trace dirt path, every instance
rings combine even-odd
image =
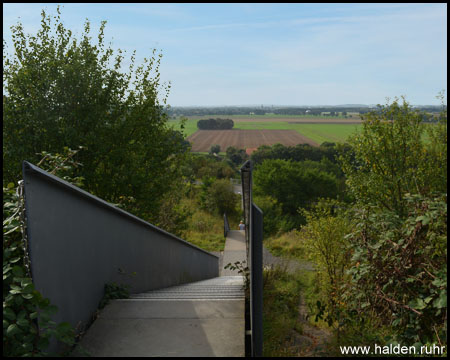
[[[302,357],[325,357],[330,356],[327,346],[327,343],[331,337],[331,333],[328,330],[319,328],[310,323],[309,318],[308,309],[303,296],[302,295],[299,307],[299,315],[297,320],[302,330],[302,334],[300,334],[294,329],[292,329],[290,338],[288,345],[290,351],[297,356]],[[307,261],[299,261],[286,259],[281,257],[277,257],[273,255],[263,246],[263,262],[264,266],[279,265],[286,268],[288,272],[293,273],[299,270],[308,271],[314,271],[314,267],[313,264]]]
[[[291,343],[290,350],[300,357],[325,357],[330,356],[328,349],[328,342],[332,334],[328,330],[319,328],[311,324],[308,318],[308,310],[303,298],[303,296],[299,308],[299,314],[298,321],[302,330],[302,334],[299,334],[296,330],[292,330],[291,335]]]

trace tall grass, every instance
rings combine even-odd
[[[187,241],[207,251],[224,251],[225,242],[224,231],[224,224],[223,215],[216,214],[211,213],[200,208],[194,194],[192,198],[187,197],[182,200],[182,206],[187,209],[191,216],[188,222],[188,227],[183,234],[183,238]],[[229,223],[231,230],[237,230],[241,215],[239,210],[236,215],[228,217]]]
[[[277,236],[270,237],[264,240],[264,244],[269,251],[275,256],[281,256],[289,258],[293,258],[302,260],[306,260],[306,256],[305,249],[302,243],[300,238],[297,234],[296,229],[291,231]]]
[[[263,356],[277,357],[280,356],[295,356],[295,351],[290,348],[290,343],[292,331],[303,332],[298,321],[298,313],[300,298],[300,289],[301,285],[298,276],[287,273],[286,268],[276,267],[274,268],[265,268],[263,274]]]
[[[191,198],[184,198],[182,201],[182,205],[186,208],[191,215],[190,219],[188,222],[188,228],[184,231],[183,238],[187,241],[207,251],[224,251],[225,241],[223,227],[223,218],[219,216],[200,209],[195,199]]]

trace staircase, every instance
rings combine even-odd
[[[235,270],[221,269],[222,276],[210,279],[131,295],[129,299],[114,300],[101,311],[98,318],[89,329],[80,344],[83,350],[87,351],[90,356],[104,357],[129,356],[187,357],[220,356],[245,356],[245,331],[244,278]],[[245,260],[245,243],[243,231],[230,231],[226,240],[223,265]],[[80,349],[75,349],[73,356],[82,356]]]

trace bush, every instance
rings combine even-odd
[[[364,118],[363,131],[349,140],[353,149],[340,157],[347,177],[349,189],[356,199],[353,209],[354,228],[347,236],[352,256],[348,272],[351,281],[344,286],[341,301],[347,305],[349,319],[375,319],[380,327],[390,327],[391,334],[385,341],[418,346],[435,343],[446,344],[447,283],[447,224],[447,179],[446,168],[447,156],[446,109],[442,112],[439,123],[428,128],[423,127],[421,113],[412,109],[405,100],[401,106],[396,99],[391,105],[379,106],[378,111],[369,113]],[[426,129],[429,133],[429,142],[423,139]]]
[[[218,154],[220,151],[221,150],[220,145],[215,145],[211,146],[209,153],[212,154]]]
[[[223,215],[225,213],[231,217],[237,215],[237,208],[240,197],[239,195],[234,193],[233,187],[229,180],[223,179],[214,181],[206,190],[203,202],[203,207],[208,210],[219,215]]]
[[[283,224],[284,218],[281,207],[277,200],[269,196],[256,196],[256,194],[253,198],[253,202],[263,211],[264,216],[263,227],[264,233],[264,237],[276,234],[283,229]]]
[[[393,211],[382,211],[378,208],[370,207],[361,210],[356,230],[349,235],[353,256],[349,273],[352,277],[353,285],[348,287],[344,298],[352,303],[355,310],[360,313],[370,310],[377,314],[384,314],[380,319],[385,325],[390,325],[394,331],[393,339],[406,345],[435,343],[446,340],[447,286],[447,197],[445,193],[431,198],[425,198],[419,195],[409,195],[404,198],[409,216],[404,220]]]
[[[282,206],[283,213],[294,226],[298,226],[304,223],[304,217],[298,213],[298,208],[308,208],[320,197],[336,198],[339,190],[339,182],[334,174],[324,171],[326,169],[319,163],[310,161],[300,162],[281,160],[265,160],[262,164],[257,166],[253,175],[255,195],[271,196]]]
[[[351,229],[351,223],[345,209],[344,204],[338,202],[334,200],[320,200],[310,211],[302,210],[302,211],[308,223],[297,233],[309,259],[313,261],[317,270],[315,276],[316,286],[326,308],[330,326],[337,319],[339,319],[340,304],[342,288],[347,277],[345,272],[348,267],[350,257],[350,253],[346,236]]]
[[[239,166],[243,164],[249,157],[244,149],[238,149],[234,147],[231,146],[226,149],[226,155],[229,160],[236,166]]]

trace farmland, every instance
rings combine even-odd
[[[186,139],[192,143],[192,151],[197,152],[201,152],[208,151],[212,145],[220,145],[221,149],[225,149],[231,146],[244,149],[251,148],[256,148],[261,145],[272,145],[278,143],[288,146],[292,146],[297,144],[306,143],[315,146],[319,145],[315,142],[295,131],[291,130],[264,130],[252,129],[248,130],[236,129],[231,130],[200,130],[191,135]]]
[[[284,115],[246,115],[220,116],[222,118],[231,118],[235,123],[234,128],[244,130],[291,130],[296,132],[302,136],[302,138],[306,138],[315,143],[320,144],[326,141],[331,142],[344,142],[349,136],[357,131],[361,126],[361,120],[357,114],[352,115],[352,118],[336,117],[322,117],[307,115],[300,116]],[[187,118],[183,131],[188,140],[192,140],[191,135],[199,131],[196,124],[198,120],[210,118],[219,116],[193,116]],[[173,125],[175,129],[180,129],[180,124],[178,119],[171,119],[169,123]],[[194,149],[198,146],[194,146],[192,151],[199,151]]]

